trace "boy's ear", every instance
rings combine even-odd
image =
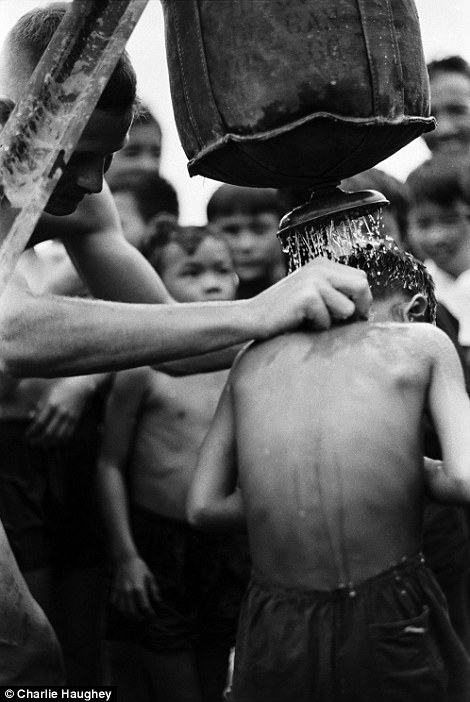
[[[420,322],[424,321],[424,316],[428,307],[428,303],[426,297],[422,293],[418,293],[413,296],[411,300],[405,304],[404,309],[404,315],[407,320],[411,322]]]
[[[234,272],[232,274],[235,286],[237,290],[239,290],[238,289],[240,282],[239,276]]]

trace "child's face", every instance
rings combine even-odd
[[[127,241],[139,249],[146,232],[146,224],[140,213],[136,200],[130,191],[116,191],[113,196],[119,215],[124,235]]]
[[[433,202],[423,201],[413,207],[411,215],[410,240],[418,255],[423,258],[431,258],[442,270],[450,272],[449,270],[470,240],[470,209],[464,202],[456,202],[448,206],[443,206]]]
[[[193,255],[189,255],[177,244],[173,242],[165,248],[161,277],[170,294],[179,302],[195,302],[233,300],[236,296],[238,280],[234,270],[229,250],[225,242],[207,236],[196,250]]]
[[[161,144],[162,140],[160,131],[153,123],[147,124],[136,124],[131,127],[128,144],[119,153],[115,155],[108,177],[111,181],[118,174],[133,172],[159,172],[161,157]]]
[[[232,254],[236,272],[242,282],[251,282],[268,277],[275,271],[282,262],[282,251],[276,235],[278,230],[279,218],[274,212],[262,212],[257,214],[251,214],[237,213],[230,215],[216,217],[213,222],[226,234]]]
[[[459,73],[451,72],[438,72],[432,79],[430,83],[431,93],[431,111],[437,122],[436,129],[425,135],[426,142],[431,151],[459,155],[470,149],[470,81],[468,77]]]

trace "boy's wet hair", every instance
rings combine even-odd
[[[417,203],[424,201],[432,202],[443,207],[448,207],[460,201],[470,204],[470,187],[468,181],[467,166],[443,156],[434,156],[433,158],[423,163],[412,171],[408,176],[406,182],[410,189],[413,201]]]
[[[141,250],[143,254],[158,273],[162,273],[164,269],[164,254],[167,247],[173,243],[177,244],[188,256],[192,256],[203,242],[209,237],[223,242],[230,254],[230,250],[225,234],[217,227],[210,224],[203,226],[183,226],[179,225],[176,218],[166,213],[162,213],[153,218],[149,224]]]
[[[212,195],[207,205],[207,217],[210,223],[218,217],[230,216],[241,213],[243,214],[254,215],[267,212],[273,212],[279,219],[284,213],[284,208],[277,190],[270,188],[257,188],[237,186],[228,184],[223,184]]]
[[[363,247],[356,247],[344,262],[348,265],[360,269],[366,273],[373,298],[384,300],[392,297],[397,294],[401,294],[408,299],[419,293],[425,296],[428,305],[424,321],[435,323],[436,309],[436,301],[434,289],[434,283],[425,265],[410,254],[397,247],[384,243],[376,245],[370,245]]]
[[[67,11],[70,6],[68,2],[55,2],[42,8],[36,8],[25,14],[19,19],[7,36],[9,51],[15,54],[20,53],[26,57],[33,67],[38,64],[46,48]],[[136,93],[137,87],[136,75],[127,52],[124,50],[98,101],[97,107],[103,110],[114,111],[123,111],[137,108],[138,101]]]

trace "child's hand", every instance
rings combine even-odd
[[[134,619],[141,619],[154,615],[153,603],[158,602],[160,598],[158,586],[154,577],[143,560],[138,555],[121,561],[116,566],[111,592],[111,603],[124,615]]]

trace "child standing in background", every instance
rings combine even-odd
[[[186,496],[198,449],[209,426],[227,375],[226,371],[174,378],[149,367],[118,373],[109,400],[99,470],[100,493],[113,569],[111,599],[121,616],[111,616],[109,638],[132,640],[138,647],[151,698],[170,702],[219,702],[224,688],[230,647],[233,643],[242,588],[233,577],[228,566],[230,542],[228,537],[201,534],[188,526],[185,516]],[[230,300],[236,295],[237,280],[228,246],[222,234],[213,227],[180,227],[174,218],[161,216],[152,223],[150,235],[144,247],[144,254],[159,273],[172,296],[180,302]],[[119,679],[113,681],[124,696],[124,689]]]
[[[283,205],[277,189],[243,187],[224,184],[211,197],[207,206],[207,220],[221,229],[227,237],[233,257],[236,272],[240,281],[237,297],[241,299],[252,297],[284,277],[287,271],[285,258],[276,235],[280,219],[284,212]]]

